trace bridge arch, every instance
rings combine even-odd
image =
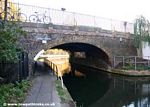
[[[57,48],[57,49],[61,49],[65,50],[70,51],[73,53],[77,52],[81,53],[80,52],[85,54],[85,57],[91,57],[97,59],[99,58],[109,65],[111,65],[110,58],[108,54],[104,51],[102,51],[104,50],[98,47],[88,43],[76,42],[71,42],[73,43],[68,43],[60,44],[56,46],[52,47],[52,49]]]
[[[39,40],[35,40],[36,37],[30,35],[29,33],[30,38],[27,38],[28,43],[24,42],[22,46],[25,46],[25,50],[30,54],[32,60],[36,55],[36,54],[42,50],[43,49],[45,50],[58,47],[64,48],[68,48],[66,47],[69,46],[68,49],[76,49],[76,51],[82,51],[82,50],[87,52],[87,53],[91,55],[92,53],[89,52],[93,52],[95,51],[90,51],[94,49],[96,51],[95,53],[95,57],[98,54],[104,55],[102,56],[106,59],[105,61],[110,65],[112,62],[112,60],[111,60],[113,56],[111,50],[111,48],[107,46],[105,46],[106,42],[108,43],[110,40],[105,39],[108,37],[101,37],[90,35],[57,35],[59,34],[52,35],[48,35],[52,38],[53,38],[52,40],[48,40],[46,44],[42,43],[43,42]],[[84,47],[87,47],[88,49],[87,51]],[[25,43],[27,44],[24,44]]]
[[[106,59],[105,62],[106,62],[110,65],[113,64],[113,56],[120,55],[129,55],[127,54],[133,55],[137,51],[130,50],[133,49],[133,48],[128,45],[128,42],[130,42],[126,40],[127,43],[120,43],[119,38],[114,38],[102,36],[92,35],[60,35],[58,34],[50,35],[47,36],[53,39],[46,41],[48,42],[44,44],[41,40],[37,40],[36,36],[33,36],[29,33],[28,37],[22,40],[21,41],[21,46],[23,46],[25,50],[29,53],[29,58],[32,62],[33,59],[36,55],[39,52],[43,49],[45,50],[60,46],[64,48],[66,48],[66,45],[69,45],[76,48],[76,49],[80,49],[82,50],[79,46],[79,45],[85,47],[83,46],[90,48],[86,51],[93,52],[93,51],[89,50],[92,49],[96,50],[95,54],[97,52],[103,54],[101,53],[105,54],[102,56]],[[78,46],[73,46],[76,44],[78,44]]]
[[[59,45],[58,41],[56,45],[49,44],[51,43],[45,44],[47,46],[42,45],[42,47],[39,46],[36,51],[35,56],[34,54],[33,59],[41,52],[43,51],[39,50],[41,51],[37,51],[42,48],[42,49],[46,50],[51,49],[62,49],[70,52],[71,53],[71,57],[72,57],[78,60],[75,60],[76,62],[77,63],[81,61],[83,62],[80,64],[85,64],[85,65],[93,67],[94,66],[107,70],[111,65],[110,57],[109,56],[103,49],[98,47],[94,45],[89,43],[77,42],[72,42],[60,43]],[[80,59],[81,58],[75,58],[76,55],[75,54],[77,53],[81,53],[83,54],[84,52],[85,57]]]

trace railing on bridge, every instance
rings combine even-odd
[[[86,26],[97,27],[108,30],[124,32],[128,32],[133,33],[133,24],[125,21],[119,21],[111,19],[104,18],[100,17],[83,14],[72,12],[70,12],[59,10],[48,8],[39,7],[35,6],[20,4],[14,3],[15,8],[19,10],[17,11],[15,11],[20,13],[17,13],[21,20],[22,21],[30,22],[41,23],[51,23],[61,25],[78,26]],[[15,12],[13,13],[16,14]]]

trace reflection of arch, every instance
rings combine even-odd
[[[65,75],[64,78],[64,82],[70,94],[75,101],[77,101],[77,105],[79,102],[79,105],[84,105],[84,107],[87,107],[92,104],[98,100],[103,96],[104,96],[105,92],[106,94],[109,89],[109,86],[111,82],[111,79],[107,78],[107,75],[104,75],[102,72],[99,76],[99,74],[100,73],[95,70],[87,68],[84,67],[79,65],[80,66],[76,66],[76,69],[81,72],[85,72],[86,77],[85,78],[72,76],[68,75]],[[96,107],[100,107],[102,106],[98,106]]]
[[[72,52],[83,52],[83,50],[86,54],[86,56],[99,57],[105,61],[106,63],[110,65],[110,60],[108,54],[101,49],[96,46],[95,46],[91,44],[78,42],[74,42],[76,43],[66,43],[62,44],[52,47],[53,48],[58,48],[71,51]]]

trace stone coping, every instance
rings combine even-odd
[[[150,70],[124,70],[116,69],[112,69],[112,71],[108,71],[108,72],[121,75],[132,76],[137,76],[141,77],[146,76],[150,76]]]

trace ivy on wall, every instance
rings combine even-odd
[[[18,26],[20,25],[15,22],[2,22],[1,20],[0,24],[1,22],[0,27],[0,61],[2,61],[15,62],[17,59],[17,51],[19,48],[17,41],[18,41],[19,37],[25,35],[25,32]]]

